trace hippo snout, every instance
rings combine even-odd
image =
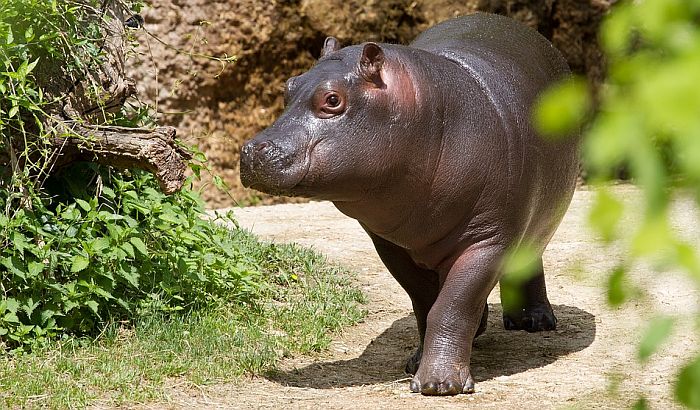
[[[280,150],[270,141],[264,140],[262,141],[252,140],[243,145],[241,151],[240,160],[241,180],[244,186],[249,187],[256,185],[265,180],[265,175],[270,173],[269,170],[274,162],[275,158],[280,156]]]
[[[261,139],[256,138],[244,144],[241,149],[240,160],[240,175],[242,184],[246,187],[253,188],[268,193],[281,194],[298,183],[303,176],[304,158],[299,158],[298,151],[293,145],[283,140]]]
[[[266,158],[274,149],[274,145],[269,141],[258,141],[252,140],[243,145],[241,152],[241,160],[242,170],[244,165],[247,167],[252,169],[256,163],[260,165],[264,164],[266,162]]]

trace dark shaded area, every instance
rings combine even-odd
[[[605,72],[605,60],[600,48],[597,35],[598,29],[603,18],[615,0],[497,0],[479,0],[479,10],[499,14],[506,15],[522,22],[535,29],[551,41],[556,48],[564,55],[573,72],[587,76],[591,84],[597,86],[602,82]]]
[[[502,322],[501,304],[490,304],[489,324],[485,333],[476,339],[471,362],[472,376],[479,382],[543,367],[554,362],[560,357],[583,350],[594,341],[596,330],[595,317],[590,313],[575,307],[560,305],[553,306],[558,322],[558,330],[551,332],[528,333],[524,331],[505,331]],[[314,388],[337,388],[389,382],[407,377],[403,370],[407,359],[415,350],[417,343],[417,332],[415,319],[412,315],[395,321],[391,326],[368,345],[360,357],[348,360],[315,363],[300,369],[286,372],[276,372],[266,376],[271,380],[286,386]]]

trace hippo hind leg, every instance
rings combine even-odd
[[[547,296],[544,274],[541,257],[538,262],[537,269],[534,274],[530,279],[519,285],[514,289],[517,296],[515,301],[504,300],[503,293],[501,291],[501,298],[503,309],[503,319],[505,330],[525,330],[529,332],[547,331],[556,329],[557,320],[554,314],[550,303]],[[508,286],[512,286],[501,281],[501,287]]]

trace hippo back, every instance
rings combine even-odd
[[[495,93],[511,94],[515,85],[521,90],[524,85],[536,92],[562,77],[570,73],[567,63],[558,51],[545,38],[535,31],[509,18],[493,14],[477,13],[446,21],[425,31],[412,42],[410,46],[442,56],[459,64],[477,78],[484,88]]]

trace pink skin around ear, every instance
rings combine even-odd
[[[380,46],[371,42],[364,45],[361,58],[360,59],[359,70],[360,74],[366,81],[374,83],[378,88],[384,88],[385,84],[382,80],[381,73],[384,60],[384,53]]]
[[[360,62],[359,71],[361,76],[375,87],[389,93],[393,101],[401,113],[414,112],[419,108],[418,103],[420,100],[417,95],[418,91],[415,80],[410,71],[402,64],[390,60],[386,60],[384,52],[379,45],[372,43],[368,43],[364,46]]]

